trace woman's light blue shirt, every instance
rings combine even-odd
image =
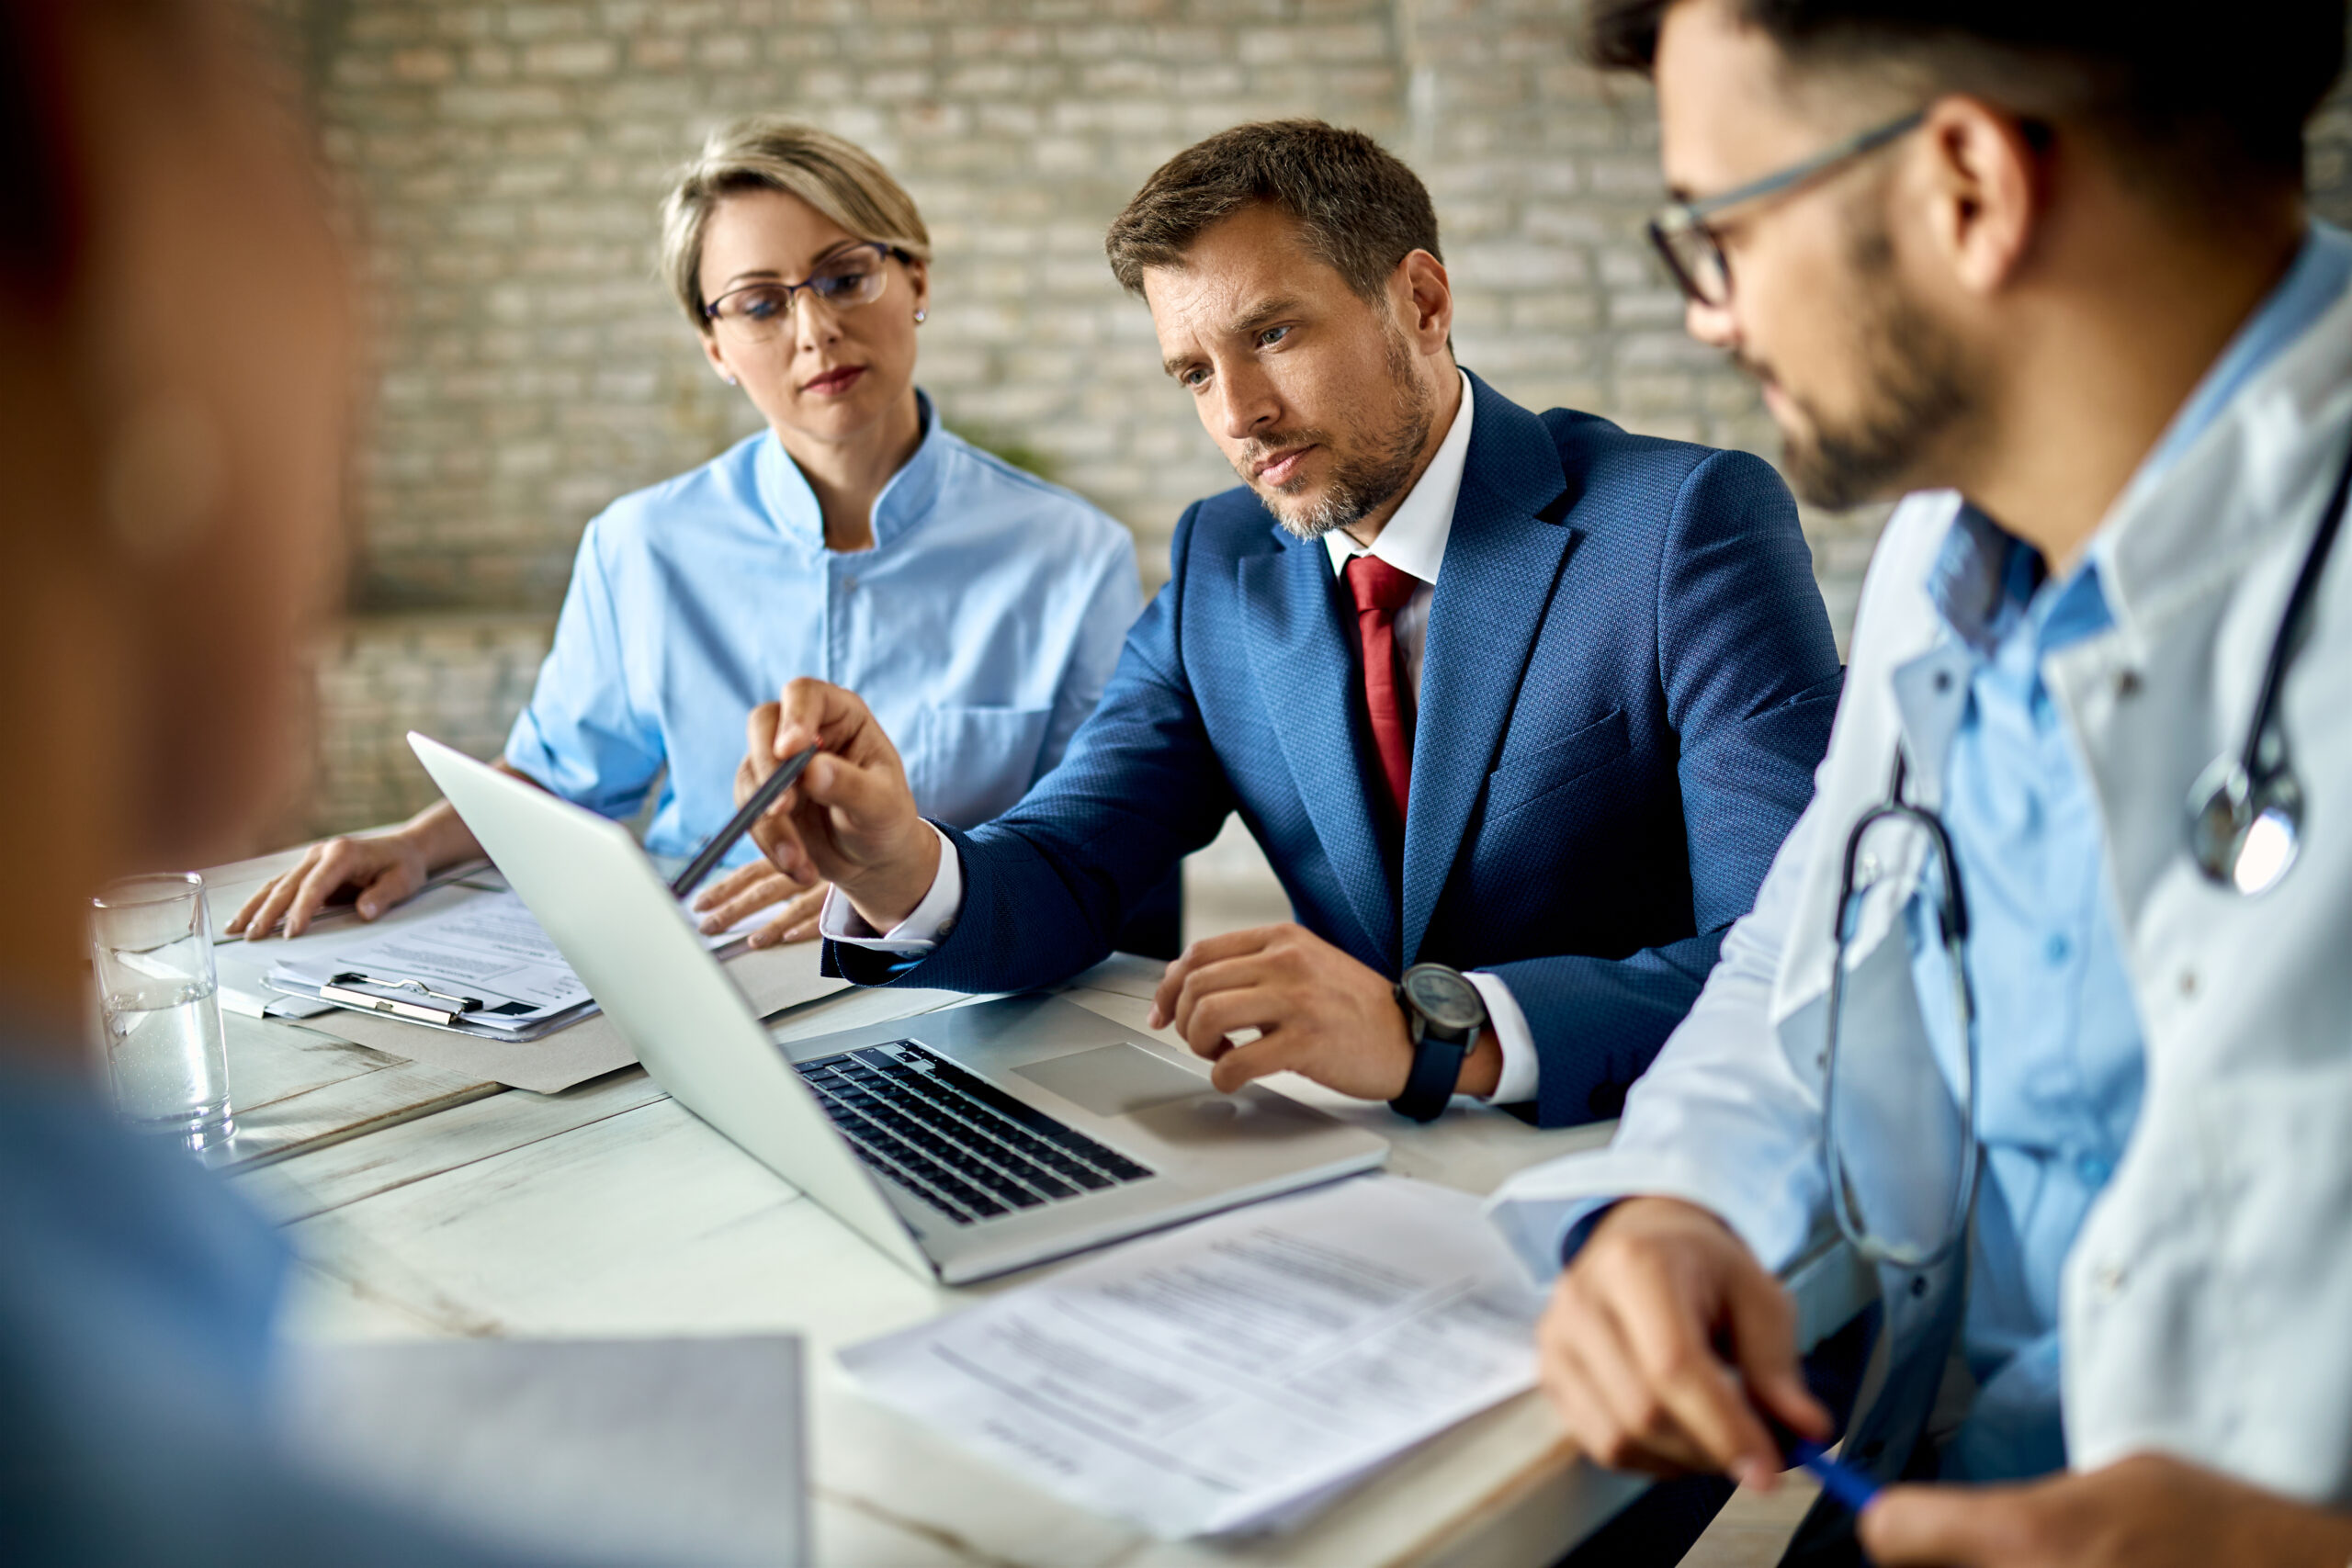
[[[550,652],[505,748],[507,762],[559,795],[612,818],[631,818],[658,787],[645,842],[654,854],[687,856],[729,818],[748,712],[799,676],[819,677],[861,694],[897,745],[922,814],[958,826],[977,825],[1015,803],[1054,763],[1099,696],[1141,604],[1133,546],[1125,528],[1083,500],[980,452],[939,424],[928,398],[919,394],[923,440],[873,508],[874,547],[855,554],[827,550],[818,500],[771,431],[745,440],[699,468],[616,501],[586,527]],[[727,863],[742,863],[757,852],[746,840]]]

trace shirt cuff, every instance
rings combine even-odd
[[[1546,1283],[1570,1264],[1599,1224],[1623,1198],[1610,1198],[1556,1201],[1521,1199],[1500,1195],[1489,1201],[1487,1217],[1523,1262],[1532,1279]]]
[[[1478,990],[1497,1035],[1503,1061],[1496,1090],[1487,1098],[1489,1104],[1505,1105],[1523,1103],[1537,1099],[1540,1081],[1540,1060],[1526,1019],[1502,977],[1490,972],[1469,972],[1465,976]]]
[[[878,933],[856,911],[837,886],[830,888],[819,916],[819,932],[827,939],[885,953],[910,955],[928,954],[954,928],[963,899],[960,858],[955,845],[936,825],[926,821],[939,840],[942,858],[933,886],[914,909],[890,931]]]

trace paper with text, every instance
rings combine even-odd
[[[842,1352],[841,1362],[865,1390],[1069,1502],[1135,1521],[1164,1539],[1261,1529],[1293,1521],[1363,1473],[1432,1435],[1534,1384],[1532,1328],[1543,1302],[1470,1195],[1405,1179],[1374,1176],[1238,1211],[1122,1247],[967,1310]]]
[[[530,1028],[592,1001],[587,989],[518,895],[509,891],[474,895],[429,919],[408,921],[367,942],[338,943],[333,951],[277,966],[267,976],[273,986],[311,995],[339,973],[355,972],[383,981],[414,980],[439,993],[465,996],[486,1005],[464,1017],[468,1027],[512,1032]],[[728,931],[703,938],[713,950],[730,945],[772,915],[764,910]]]

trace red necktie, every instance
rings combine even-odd
[[[1388,798],[1400,823],[1405,819],[1408,806],[1412,739],[1399,689],[1394,634],[1394,615],[1409,603],[1419,582],[1414,577],[1371,555],[1358,555],[1348,561],[1344,571],[1357,609],[1368,712]]]

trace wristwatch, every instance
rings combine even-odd
[[[1393,1111],[1420,1123],[1435,1120],[1447,1107],[1464,1062],[1489,1018],[1477,987],[1458,971],[1442,964],[1427,963],[1408,967],[1395,987],[1395,997],[1404,1012],[1415,1055],[1405,1089],[1389,1102]]]

